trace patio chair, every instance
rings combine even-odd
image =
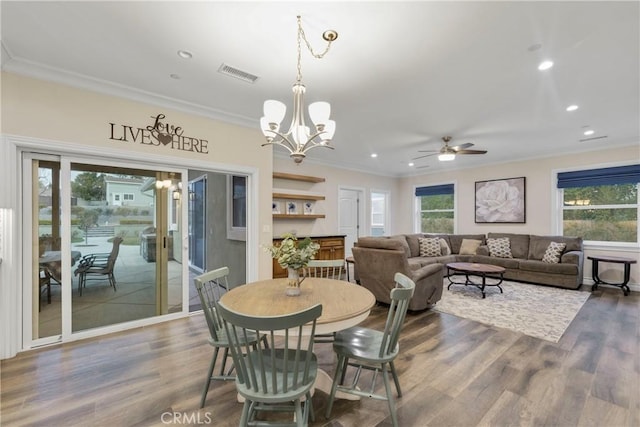
[[[226,372],[226,363],[229,356],[229,344],[219,312],[216,308],[216,302],[220,297],[222,292],[221,288],[226,290],[230,290],[228,281],[229,267],[222,267],[215,270],[205,273],[194,278],[194,284],[197,290],[210,334],[208,341],[211,346],[215,348],[208,371],[207,378],[202,395],[200,404],[200,408],[204,407],[208,391],[212,380],[234,380],[236,375],[232,375],[233,370],[233,366]],[[266,349],[267,343],[265,336],[251,335],[245,341],[246,344],[256,346],[261,338]],[[219,372],[216,376],[214,372],[218,357],[220,348],[224,349],[223,356]]]
[[[363,397],[368,397],[381,400],[387,400],[393,425],[398,426],[395,403],[388,376],[390,370],[396,387],[398,398],[402,396],[401,390],[395,367],[393,362],[399,353],[398,341],[406,314],[409,302],[415,290],[415,283],[408,277],[400,273],[396,273],[394,279],[397,287],[390,291],[391,301],[385,326],[383,332],[357,326],[338,332],[334,340],[333,348],[338,358],[325,418],[329,418],[337,390]],[[375,371],[372,377],[371,389],[367,391],[356,387],[358,383],[362,369]],[[386,396],[374,393],[378,372],[381,372],[385,386]],[[352,384],[348,386],[343,385],[348,366],[356,367],[356,371]]]
[[[78,285],[79,291],[79,295],[82,296],[83,289],[86,285],[86,280],[98,280],[102,279],[106,276],[110,284],[116,292],[116,280],[114,274],[114,268],[119,252],[119,247],[123,240],[120,236],[113,239],[113,245],[110,253],[96,253],[86,255],[79,260],[79,264],[73,274],[80,276]]]
[[[268,420],[256,420],[256,412],[294,412],[296,421],[285,423],[279,419],[274,421],[274,425],[282,426],[287,425],[304,426],[308,425],[309,416],[313,420],[311,392],[317,375],[318,367],[316,356],[313,352],[313,341],[317,318],[322,314],[322,305],[318,304],[301,311],[281,316],[255,317],[242,314],[225,307],[222,301],[218,306],[231,346],[231,352],[237,373],[236,386],[238,393],[245,399],[239,426],[256,425],[270,425]],[[243,337],[250,335],[259,335],[267,333],[270,349],[246,346],[243,342]],[[276,331],[285,335],[276,337]]]

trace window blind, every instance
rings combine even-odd
[[[640,183],[640,164],[624,166],[596,169],[584,170],[560,173],[558,175],[557,184],[557,188],[568,188],[587,187],[605,185]]]
[[[445,195],[454,195],[454,184],[442,184],[444,185],[427,186],[421,187],[417,187],[415,191],[415,195],[419,197],[422,196]]]

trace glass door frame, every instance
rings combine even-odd
[[[61,334],[42,338],[33,338],[34,303],[33,294],[33,266],[35,261],[33,257],[33,213],[33,198],[30,191],[22,196],[22,241],[27,243],[22,246],[22,275],[25,280],[21,290],[23,298],[22,311],[22,347],[26,349],[58,342],[64,342],[96,336],[129,328],[133,326],[140,326],[183,316],[189,313],[188,288],[185,284],[188,279],[188,264],[182,261],[182,309],[178,312],[164,314],[142,319],[72,332],[72,286],[61,286]],[[124,161],[109,157],[89,158],[67,153],[58,153],[51,149],[25,150],[18,150],[22,165],[22,181],[19,188],[33,189],[33,160],[53,160],[60,163],[60,182],[67,183],[71,182],[71,164],[81,164],[107,166],[122,168],[138,169],[180,173],[182,185],[183,199],[186,186],[187,168],[160,164]],[[71,202],[71,192],[70,185],[61,185],[60,191],[61,233],[61,265],[71,265],[71,233],[67,226],[70,222]],[[181,202],[181,226],[184,231],[187,224],[187,205]],[[62,269],[62,283],[71,283],[72,275],[72,268]],[[179,246],[182,252],[182,260],[186,259],[187,248],[184,239]]]

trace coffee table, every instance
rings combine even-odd
[[[500,285],[503,281],[503,275],[505,271],[504,267],[487,264],[460,262],[446,264],[449,283],[447,289],[450,289],[451,285],[471,285],[476,287],[482,291],[482,298],[485,298],[485,287],[490,286],[496,286],[500,289],[500,293],[504,293]],[[465,275],[465,282],[457,282],[451,279],[458,275]],[[471,280],[469,276],[476,276],[482,279],[482,283],[476,283]],[[487,283],[487,278],[493,279],[491,282]]]

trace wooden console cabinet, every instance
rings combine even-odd
[[[315,258],[321,260],[326,260],[345,259],[345,235],[332,235],[330,236],[309,236],[311,240],[321,245]],[[273,259],[273,278],[283,278],[287,277],[287,271],[279,265],[276,259]],[[283,238],[273,238],[273,245],[279,245]],[[305,236],[299,236],[298,239],[303,240]]]

